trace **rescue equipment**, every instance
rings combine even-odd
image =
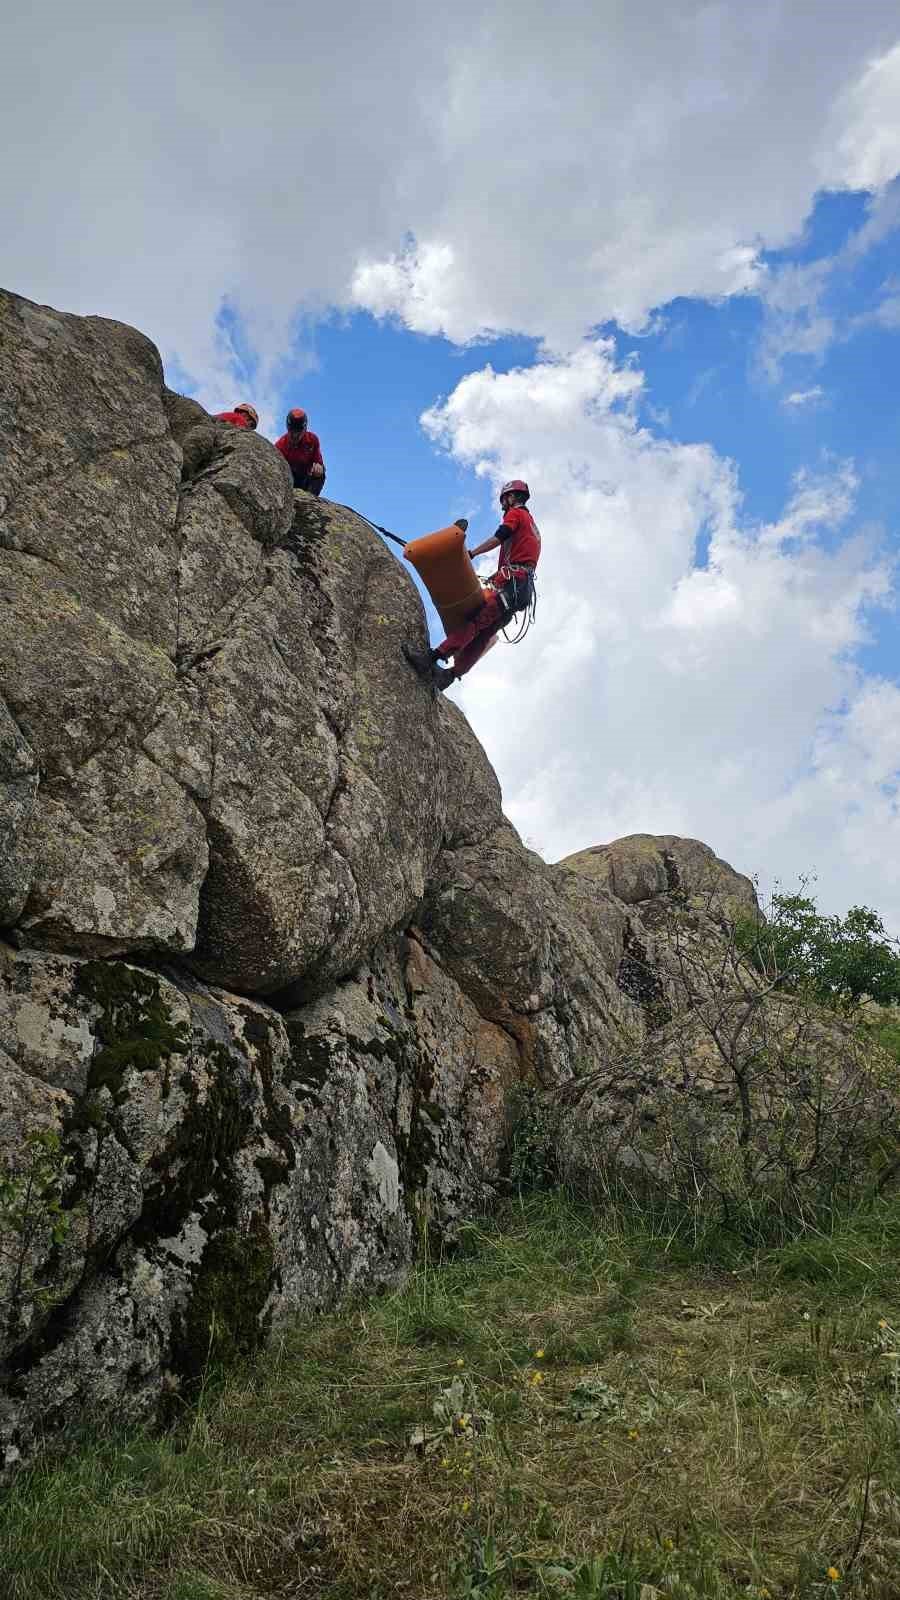
[[[404,549],[404,558],[414,566],[428,591],[448,635],[480,610],[484,602],[484,592],[465,546],[465,532],[455,524],[407,543]]]

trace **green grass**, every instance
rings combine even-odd
[[[470,1226],[455,1259],[419,1270],[405,1290],[336,1315],[304,1321],[251,1368],[207,1374],[203,1394],[172,1431],[101,1437],[19,1476],[0,1505],[0,1590],[5,1600],[268,1600],[555,1596],[581,1600],[822,1600],[896,1600],[900,1587],[900,1208],[896,1201],[768,1252],[741,1250],[713,1228],[691,1235],[633,1211],[580,1209],[558,1193],[512,1204],[493,1223]],[[440,1418],[433,1405],[456,1382]]]

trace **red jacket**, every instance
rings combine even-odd
[[[502,542],[498,562],[497,576],[507,567],[522,565],[536,568],[541,552],[541,537],[537,526],[528,510],[521,506],[513,506],[505,515],[495,534]]]
[[[324,477],[324,464],[318,436],[307,429],[297,437],[286,433],[276,441],[276,447],[287,461],[295,475],[307,476],[312,465],[322,465]]]
[[[251,426],[250,420],[245,413],[234,411],[221,413],[216,415],[214,420],[222,420],[234,426],[244,429],[249,429]]]

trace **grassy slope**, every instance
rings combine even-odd
[[[887,1205],[826,1238],[818,1235],[756,1257],[714,1236],[687,1241],[625,1214],[587,1213],[552,1195],[513,1206],[495,1223],[471,1230],[460,1258],[419,1272],[406,1291],[352,1311],[302,1324],[253,1370],[211,1376],[199,1403],[171,1434],[94,1440],[73,1457],[22,1476],[0,1507],[0,1565],[3,1600],[260,1600],[264,1597],[410,1597],[551,1595],[646,1600],[659,1596],[856,1597],[895,1600],[900,1593],[900,1205]],[[414,1429],[437,1430],[432,1404],[456,1378],[449,1430],[419,1451],[408,1449]]]

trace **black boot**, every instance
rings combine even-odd
[[[442,691],[446,690],[452,683],[456,681],[456,673],[452,668],[435,665],[432,672],[432,681],[435,687]]]
[[[417,651],[405,643],[401,646],[403,654],[407,661],[422,678],[430,678],[438,658],[432,650]]]

